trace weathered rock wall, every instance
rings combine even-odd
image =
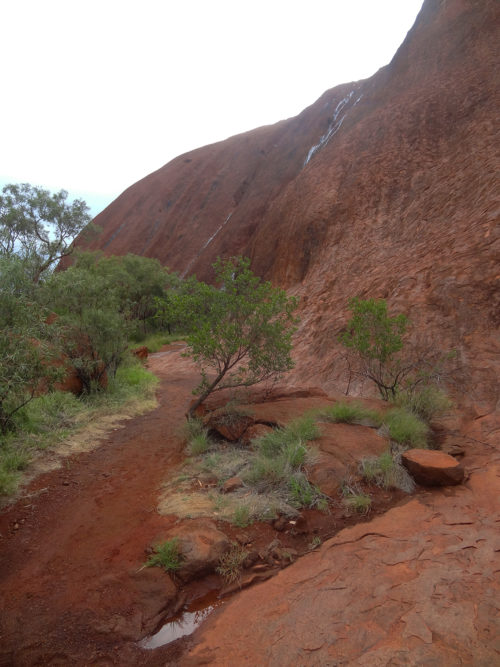
[[[390,64],[365,81],[335,87],[296,117],[184,154],[128,189],[95,220],[105,230],[94,245],[109,253],[133,252],[156,257],[184,275],[195,273],[202,279],[211,279],[211,265],[218,255],[248,254],[255,271],[301,296],[301,326],[296,338],[297,380],[339,389],[345,386],[335,338],[346,317],[347,299],[354,295],[387,298],[391,309],[406,312],[414,323],[414,332],[424,332],[432,345],[445,350],[456,347],[466,376],[465,389],[471,399],[470,417],[483,418],[485,438],[496,427],[488,416],[499,407],[499,370],[498,202],[496,195],[498,156],[498,129],[495,123],[498,98],[497,55],[499,7],[496,0],[426,0],[417,21]]]

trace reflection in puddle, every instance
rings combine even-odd
[[[179,638],[190,635],[212,611],[223,604],[223,600],[213,600],[213,594],[199,599],[188,605],[186,609],[173,617],[155,634],[140,641],[139,646],[145,649],[154,649],[158,647],[163,646]],[[210,604],[209,602],[206,598],[210,598]]]

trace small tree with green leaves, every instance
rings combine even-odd
[[[383,400],[397,401],[428,421],[435,415],[445,411],[452,405],[445,393],[437,387],[446,379],[450,383],[457,375],[460,369],[453,363],[457,355],[453,352],[444,353],[436,347],[421,340],[417,342],[408,350],[403,350],[403,338],[409,324],[408,318],[403,314],[392,316],[388,314],[386,301],[382,300],[353,298],[349,302],[349,308],[353,314],[339,338],[345,347],[354,353],[357,361],[354,372],[374,382]],[[351,365],[350,374],[354,371]]]
[[[110,284],[106,278],[81,267],[71,267],[64,271],[54,273],[39,290],[39,299],[50,307],[58,316],[57,322],[60,332],[60,346],[69,363],[75,370],[81,382],[85,393],[91,393],[102,387],[103,379],[106,374],[115,374],[119,365],[123,360],[127,346],[127,322],[118,309],[119,301],[116,285]]]
[[[288,296],[284,290],[277,288],[255,276],[250,269],[250,259],[240,257],[223,261],[219,259],[214,265],[218,289],[201,283],[191,286],[191,293],[183,296],[186,312],[190,313],[191,322],[187,353],[200,367],[202,378],[194,393],[199,396],[190,408],[188,416],[192,416],[199,405],[212,393],[228,388],[247,387],[266,380],[276,378],[293,367],[291,356],[291,338],[297,319],[292,315],[297,305],[296,299]]]
[[[57,349],[53,346],[54,327],[48,326],[46,320],[47,312],[34,300],[33,286],[27,277],[23,262],[17,257],[0,257],[0,433],[4,434],[14,428],[14,418],[17,412],[34,399],[42,388],[48,388],[56,380],[60,378],[62,370],[50,363]]]
[[[345,347],[354,351],[357,355],[361,364],[361,374],[375,383],[382,398],[386,400],[395,398],[400,384],[413,368],[413,364],[405,364],[397,354],[403,349],[403,336],[409,323],[407,318],[403,313],[392,317],[388,314],[386,300],[364,299],[354,298],[349,301],[349,306],[352,316],[345,329],[340,335],[340,340]]]
[[[19,184],[9,184],[3,187],[0,197],[0,254],[8,257],[16,255],[23,259],[25,268],[34,283],[38,283],[41,277],[52,270],[56,263],[73,252],[73,241],[76,236],[84,231],[90,233],[97,228],[89,225],[90,221],[89,208],[83,200],[77,199],[67,204],[68,193],[63,190],[53,194],[47,190],[24,183]]]

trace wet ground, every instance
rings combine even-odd
[[[0,665],[163,665],[181,655],[187,637],[211,611],[221,606],[220,593],[238,592],[239,584],[228,588],[214,575],[182,587],[158,568],[142,570],[146,549],[178,520],[173,516],[160,516],[156,510],[161,485],[184,459],[183,442],[179,432],[197,377],[195,369],[181,356],[178,343],[149,359],[150,368],[160,377],[157,409],[127,422],[126,427],[112,432],[95,450],[68,458],[61,469],[36,478],[15,504],[0,514],[0,574],[1,580]],[[295,552],[295,558],[307,552],[344,527],[365,518],[347,515],[340,505],[329,513],[309,510],[299,523],[288,523],[278,531],[270,524],[254,524],[242,530],[221,521],[219,526],[234,540],[260,552],[277,539],[282,547]],[[404,497],[377,490],[372,517]],[[269,558],[268,571],[251,572],[240,583],[247,586],[280,570],[283,564]]]

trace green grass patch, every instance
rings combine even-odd
[[[129,347],[130,351],[138,347],[147,346],[149,353],[156,353],[165,345],[178,341],[185,340],[186,334],[170,334],[163,332],[157,332],[144,336],[138,335],[130,342]]]
[[[370,496],[364,493],[359,493],[346,496],[343,501],[345,506],[349,509],[357,513],[363,514],[367,514],[370,510],[372,501]]]
[[[384,423],[388,428],[390,439],[406,447],[410,448],[414,447],[423,448],[427,448],[427,439],[429,431],[427,424],[414,414],[402,408],[394,408],[387,413],[384,418]]]
[[[183,435],[186,440],[188,453],[193,456],[198,456],[207,452],[211,444],[208,434],[208,429],[204,427],[203,423],[200,419],[195,417],[196,418],[189,418],[184,424],[182,429]]]
[[[406,470],[401,464],[399,455],[394,456],[389,452],[385,452],[378,457],[368,457],[361,460],[360,465],[360,471],[366,481],[373,483],[385,489],[398,488],[410,494],[414,489],[415,485],[413,480]]]
[[[256,439],[253,444],[258,451],[260,455],[270,458],[274,458],[285,453],[291,457],[298,456],[301,460],[296,464],[299,465],[304,462],[304,457],[302,453],[306,452],[306,443],[320,436],[320,430],[313,416],[308,416],[295,420],[284,428],[278,428]]]
[[[247,483],[261,493],[267,492],[272,490],[280,495],[284,501],[297,508],[314,506],[321,502],[322,497],[319,491],[309,483],[302,470],[303,466],[315,457],[315,451],[311,452],[306,443],[320,436],[320,431],[313,415],[307,415],[292,422],[284,428],[276,429],[256,439],[253,443],[256,451],[244,478]]]
[[[250,509],[247,505],[242,505],[237,506],[234,512],[233,519],[233,524],[238,527],[244,528],[252,523]]]
[[[398,394],[396,400],[396,404],[401,407],[414,414],[425,422],[429,423],[433,418],[444,414],[453,408],[453,403],[445,392],[439,388],[433,385],[429,385],[412,392],[404,391]]]
[[[115,412],[120,412],[153,399],[158,380],[137,361],[132,359],[117,369],[116,377],[109,379],[108,389],[89,396],[77,397],[68,392],[53,391],[35,398],[16,414],[15,431],[0,437],[0,496],[8,496],[14,493],[21,478],[21,471],[25,469],[36,452],[49,448],[56,449],[58,444],[87,425]]]
[[[372,426],[380,426],[382,422],[382,416],[375,410],[369,409],[356,402],[349,402],[340,401],[321,410],[317,415],[322,419],[336,423],[362,423]]]
[[[174,572],[182,567],[182,556],[180,552],[180,547],[178,538],[173,538],[164,542],[154,546],[154,553],[149,558],[144,565],[147,567],[151,567],[156,566],[161,567],[168,572]]]

